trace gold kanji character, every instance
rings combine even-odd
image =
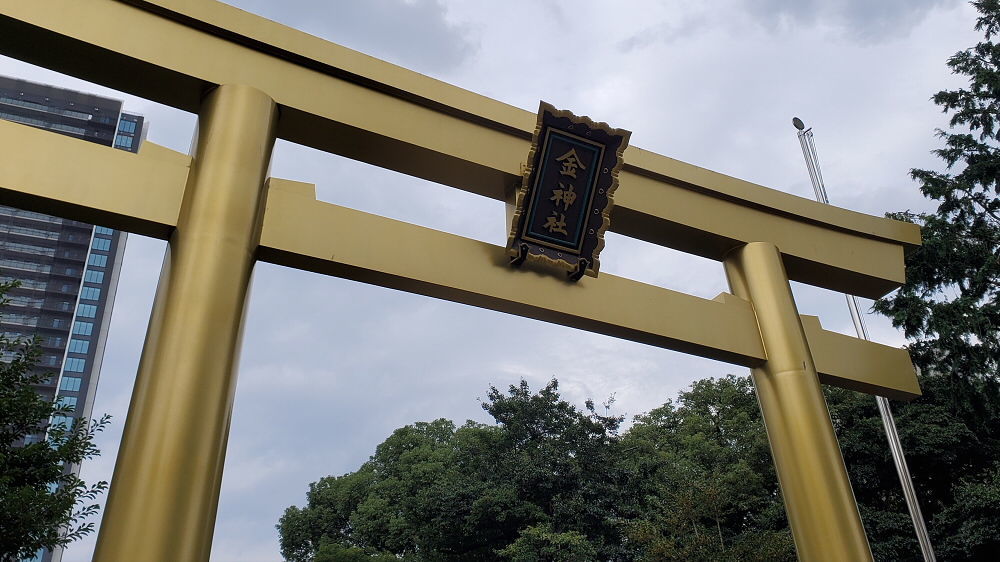
[[[560,170],[560,174],[576,178],[576,172],[577,168],[586,170],[586,168],[580,160],[574,148],[572,148],[567,152],[556,159],[556,160],[562,164],[562,169]]]
[[[553,196],[548,200],[554,201],[557,207],[561,202],[565,210],[568,210],[571,205],[575,202],[577,195],[574,191],[574,186],[571,184],[565,184],[560,181],[559,185],[561,189],[553,189]]]
[[[553,214],[547,218],[546,223],[542,226],[550,231],[550,233],[560,233],[568,236],[568,233],[565,228],[566,226],[565,215],[553,210]],[[557,213],[559,215],[558,220],[556,217]]]

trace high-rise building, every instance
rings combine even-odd
[[[72,424],[77,419],[90,419],[126,238],[125,233],[99,226],[0,205],[0,281],[20,280],[21,286],[9,293],[10,303],[2,317],[0,329],[10,337],[39,338],[43,353],[38,369],[48,377],[36,388],[40,394],[71,409],[71,416],[56,416],[52,423]],[[137,152],[145,133],[143,116],[122,112],[122,101],[0,76],[0,119],[16,122],[131,152]],[[40,552],[35,560],[59,562],[61,550]],[[28,443],[44,440],[44,434],[38,433],[25,438]],[[79,465],[66,469],[79,472]]]

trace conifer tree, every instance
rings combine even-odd
[[[965,379],[997,379],[1000,339],[1000,159],[1000,46],[991,41],[1000,30],[1000,0],[978,0],[971,2],[980,12],[975,28],[984,33],[984,41],[951,57],[947,63],[954,73],[969,77],[967,87],[937,92],[931,99],[950,115],[949,130],[937,130],[945,145],[934,152],[945,162],[946,171],[913,169],[911,173],[924,195],[938,203],[932,213],[897,212],[889,216],[922,225],[923,245],[907,258],[907,282],[898,292],[876,302],[875,309],[886,315],[913,341],[908,347],[915,363],[925,371]]]

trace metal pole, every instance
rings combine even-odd
[[[907,506],[925,562],[935,562],[936,558],[922,514],[903,451],[888,399],[882,396],[875,396],[890,448],[895,467],[902,486]],[[830,204],[821,173],[818,156],[811,128],[805,129],[801,121],[796,119],[792,121],[799,130],[797,134],[817,201],[826,204]],[[848,306],[858,337],[870,341],[869,335],[859,308],[857,297],[853,295],[845,295]]]

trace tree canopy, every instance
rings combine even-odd
[[[985,432],[983,427],[1000,425],[1000,395],[995,384],[982,387],[983,392],[975,401],[983,408],[977,413],[957,402],[951,378],[940,375],[923,375],[920,382],[923,395],[912,402],[893,404],[895,419],[921,507],[938,560],[992,560],[1000,549],[1000,482],[997,478],[1000,444],[995,437],[995,431]],[[871,396],[829,387],[826,391],[828,404],[871,546],[876,560],[897,561],[923,561],[886,441],[876,403]],[[990,491],[973,502],[968,499],[980,491]]]
[[[748,379],[732,377],[700,382],[677,399],[637,419],[628,432],[619,432],[623,418],[599,414],[591,401],[581,410],[560,397],[555,379],[535,394],[524,380],[504,392],[491,388],[482,406],[496,421],[495,426],[469,422],[459,427],[447,420],[417,423],[396,430],[358,471],[310,484],[306,508],[288,507],[278,524],[283,555],[289,560],[352,560],[351,556],[393,556],[408,560],[774,560],[793,559],[791,539],[787,530],[760,418]]]
[[[49,423],[53,416],[65,416],[68,411],[43,397],[33,386],[41,383],[48,376],[32,371],[41,353],[36,341],[12,340],[0,332],[0,412],[0,560],[19,560],[32,557],[39,549],[63,546],[92,532],[93,523],[83,521],[98,510],[98,505],[92,502],[107,486],[106,481],[88,485],[75,474],[66,472],[66,467],[100,454],[93,444],[93,436],[109,422],[107,416],[93,423],[82,420],[70,427],[63,423]],[[4,295],[17,284],[0,283],[0,311],[7,301]],[[47,439],[25,443],[25,437],[45,432]]]
[[[503,393],[492,387],[483,406],[495,419],[496,425],[468,422],[460,427],[445,419],[413,424],[394,431],[358,471],[310,484],[305,507],[288,507],[278,524],[283,556],[292,561],[407,560],[707,560],[794,560],[794,550],[754,390],[749,376],[699,380],[675,399],[637,418],[626,431],[620,431],[622,418],[599,415],[591,402],[581,410],[560,398],[556,380],[534,394],[524,381]],[[981,427],[1000,426],[1000,392],[985,392],[980,413],[955,408],[949,377],[923,376],[923,396],[912,403],[896,404],[897,423],[935,548],[941,560],[991,560],[1000,547],[1000,443]],[[876,561],[922,560],[872,396],[829,387],[825,393]]]
[[[971,2],[979,12],[975,27],[985,35],[981,42],[952,56],[947,63],[953,73],[969,78],[967,87],[937,92],[932,99],[949,116],[949,129],[936,132],[945,145],[934,153],[942,159],[945,170],[911,170],[921,192],[936,205],[929,213],[898,212],[888,216],[917,223],[922,227],[923,245],[907,257],[907,282],[897,292],[875,303],[875,309],[891,318],[910,340],[908,347],[915,364],[922,370],[921,384],[923,396],[912,403],[895,406],[898,425],[919,498],[939,558],[951,560],[982,560],[995,558],[1000,546],[1000,358],[1000,153],[1000,46],[991,41],[1000,29],[1000,0],[978,0]],[[869,533],[881,537],[876,547],[884,549],[886,559],[918,559],[900,494],[896,490],[888,454],[879,442],[867,443],[860,438],[864,433],[877,431],[873,406],[841,392],[841,442]]]
[[[1000,357],[1000,183],[1000,47],[991,40],[1000,29],[1000,0],[978,0],[971,2],[980,12],[975,28],[984,33],[984,41],[951,57],[947,63],[954,73],[970,79],[967,87],[937,92],[931,99],[950,115],[949,130],[937,130],[945,145],[934,152],[944,161],[946,171],[914,169],[910,172],[924,195],[935,202],[937,208],[931,213],[898,212],[888,216],[921,224],[923,245],[906,258],[907,282],[899,291],[877,302],[874,309],[890,317],[896,327],[901,328],[912,342],[908,347],[916,364],[925,370],[953,375],[960,379],[997,378]]]

